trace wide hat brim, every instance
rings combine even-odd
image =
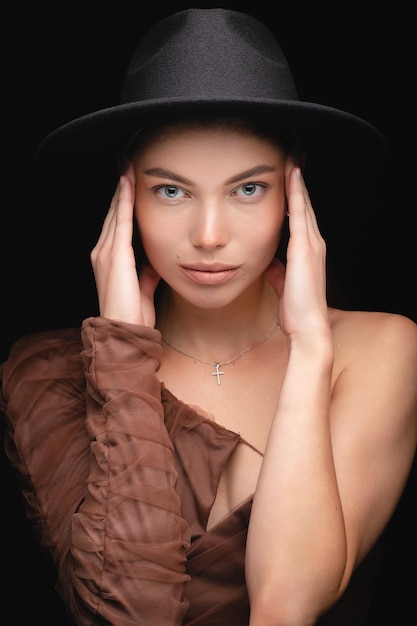
[[[57,179],[66,178],[90,165],[113,159],[122,144],[137,131],[151,124],[203,113],[229,115],[255,116],[274,126],[292,130],[299,134],[307,154],[307,175],[318,189],[324,189],[370,176],[378,171],[386,160],[387,146],[383,135],[370,123],[345,111],[328,106],[299,100],[291,72],[281,49],[270,31],[252,16],[225,9],[187,9],[166,18],[153,27],[140,43],[128,67],[119,104],[87,114],[60,127],[42,141],[35,156],[35,167],[42,177]]]

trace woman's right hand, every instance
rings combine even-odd
[[[138,278],[136,263],[132,242],[133,233],[135,176],[133,166],[130,165],[125,174],[121,176],[113,197],[98,240],[90,255],[95,279],[98,297],[100,316],[111,319],[133,324],[137,324],[154,327],[156,319],[154,300],[155,290],[160,279],[159,275],[149,266],[143,267]]]

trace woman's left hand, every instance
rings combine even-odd
[[[323,322],[328,328],[328,318],[326,292],[326,245],[318,227],[316,217],[300,170],[290,158],[286,165],[285,178],[288,206],[290,235],[287,250],[287,262],[285,270],[276,258],[267,269],[265,275],[277,291],[279,298],[279,322],[284,333],[290,338],[323,329]]]

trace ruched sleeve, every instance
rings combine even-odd
[[[50,551],[58,570],[58,590],[76,624],[86,625],[100,624],[176,626],[182,624],[188,604],[183,592],[189,577],[186,573],[186,552],[190,544],[189,529],[181,514],[172,444],[164,423],[160,383],[156,375],[162,354],[159,332],[154,329],[114,322],[100,317],[84,320],[81,331],[69,330],[40,334],[18,341],[1,371],[3,386],[2,409],[6,415],[9,430],[6,439],[6,452],[20,479],[29,517],[42,545]]]

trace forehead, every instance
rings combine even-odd
[[[248,132],[234,129],[225,129],[189,128],[187,129],[171,129],[158,134],[138,151],[133,159],[138,177],[143,173],[158,170],[180,178],[185,182],[205,185],[209,182],[211,188],[217,184],[222,185],[226,182],[245,176],[254,176],[249,172],[281,172],[284,166],[285,155],[282,149],[277,147],[267,139],[257,137]]]
[[[268,139],[260,138],[249,132],[231,128],[226,129],[202,128],[170,128],[160,132],[138,150],[132,160],[136,171],[137,183],[144,176],[156,176],[166,178],[204,190],[224,189],[225,185],[236,184],[244,179],[265,176],[281,176],[284,169],[286,156],[283,150],[275,145]]]

